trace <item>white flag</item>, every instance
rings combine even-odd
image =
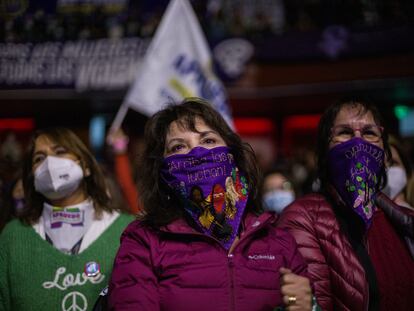
[[[146,115],[150,116],[159,110],[164,108],[166,104],[180,101],[186,97],[200,97],[206,99],[225,118],[229,125],[233,127],[231,112],[227,103],[225,90],[220,80],[215,76],[212,66],[212,59],[210,50],[196,16],[188,0],[171,0],[163,17],[149,46],[135,81],[129,90],[123,105],[134,109]]]

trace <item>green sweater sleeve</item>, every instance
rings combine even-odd
[[[3,235],[0,235],[0,311],[8,311],[11,309],[10,304],[10,296],[8,280],[7,265],[8,267],[6,256],[7,258],[7,254],[6,243],[3,238]]]

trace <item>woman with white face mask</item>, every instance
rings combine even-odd
[[[389,135],[389,141],[391,152],[391,159],[387,163],[387,184],[383,191],[387,196],[391,198],[394,202],[401,206],[410,207],[408,208],[414,209],[412,199],[413,195],[409,189],[412,183],[408,183],[412,177],[412,169],[409,161],[403,150],[402,146],[396,137]]]
[[[290,182],[288,176],[281,170],[275,169],[266,173],[263,180],[263,200],[264,208],[271,211],[275,211],[279,215],[284,209],[284,208],[294,201],[295,197],[295,193],[292,182]]]
[[[120,233],[133,218],[120,213],[121,206],[114,206],[113,200],[104,176],[96,160],[79,138],[70,130],[63,128],[53,128],[45,130],[40,130],[35,133],[23,166],[23,182],[26,207],[16,220],[10,222],[5,228],[0,237],[0,310],[67,310],[69,304],[77,303],[78,309],[87,310],[92,307],[100,290],[107,284],[112,268],[112,262],[119,244]]]

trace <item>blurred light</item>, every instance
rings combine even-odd
[[[106,121],[104,117],[102,116],[97,115],[92,118],[90,122],[89,133],[89,139],[91,147],[96,150],[96,149],[100,149],[104,146],[105,140],[105,133]]]
[[[405,100],[410,97],[410,91],[408,87],[404,85],[400,85],[396,87],[395,92],[395,98],[399,100]]]
[[[400,120],[404,118],[408,115],[410,109],[409,108],[409,107],[402,105],[396,105],[394,108],[394,113],[396,117]]]
[[[0,119],[0,130],[5,130],[24,131],[30,131],[34,129],[35,125],[34,119],[32,118],[12,118],[8,119]]]
[[[404,117],[400,119],[399,120],[399,130],[402,137],[413,136],[414,136],[414,109],[412,109],[408,108]]]
[[[293,115],[285,118],[283,124],[283,138],[282,142],[283,150],[284,155],[289,156],[293,151],[294,146],[307,147],[313,145],[316,140],[316,136],[317,128],[322,114],[308,114],[306,115]]]
[[[238,134],[243,135],[274,135],[276,127],[273,120],[265,118],[235,118],[234,120],[235,128]]]
[[[318,114],[310,114],[308,115],[295,115],[288,117],[285,118],[284,123],[284,131],[296,130],[311,129],[316,129],[318,126],[319,121],[322,115]]]

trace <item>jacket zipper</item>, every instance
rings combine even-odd
[[[233,253],[229,253],[227,256],[228,260],[228,266],[230,281],[230,285],[229,283],[230,289],[230,310],[235,310],[235,295],[234,276],[234,263],[233,261],[234,255]]]
[[[268,221],[264,221],[266,222],[262,223],[253,230],[249,232],[245,232],[244,236],[241,236],[238,242],[233,249],[232,252],[227,254],[228,262],[228,267],[230,279],[230,310],[235,310],[235,292],[236,288],[234,285],[234,253],[237,248],[241,243],[244,240],[250,236],[255,232],[263,227],[267,225]]]
[[[241,236],[238,242],[233,249],[232,252],[227,254],[228,268],[230,279],[230,285],[229,283],[230,291],[230,310],[235,310],[235,297],[234,274],[234,253],[236,248],[240,245],[242,241],[246,240],[249,237],[255,232],[269,224],[269,218],[267,220],[261,223],[252,230],[245,231],[243,236]],[[198,232],[186,232],[184,233],[174,233],[177,234],[185,234],[194,235],[206,237],[220,244],[220,243],[216,238],[210,237]],[[173,233],[175,232],[170,232]]]

